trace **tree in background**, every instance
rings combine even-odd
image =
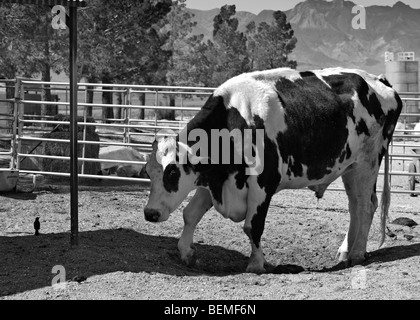
[[[25,53],[20,50],[20,47],[24,44],[21,42],[14,42],[11,36],[14,33],[17,38],[22,31],[19,29],[11,18],[12,5],[2,5],[0,8],[0,74],[7,79],[13,79],[21,72],[22,74],[25,70],[19,70],[22,65],[17,62],[23,58],[24,61]],[[14,87],[6,87],[6,99],[10,99],[14,97]],[[13,114],[14,103],[9,103],[7,113]],[[17,55],[11,55],[12,50],[18,50]],[[23,57],[24,58],[17,57],[21,52]]]
[[[0,6],[0,17],[1,21],[0,26],[0,67],[7,78],[41,76],[41,81],[50,82],[51,80],[50,69],[58,73],[63,71],[63,63],[66,50],[66,46],[63,37],[56,31],[51,28],[51,9],[47,6],[21,5],[14,4]],[[44,101],[51,101],[51,94],[49,85],[43,85],[41,92],[41,99]],[[48,105],[41,105],[41,115],[52,115],[52,108]],[[10,97],[11,92],[7,93]]]
[[[255,60],[257,53],[258,48],[257,45],[255,38],[257,34],[257,30],[255,21],[251,21],[246,27],[245,36],[246,34],[247,40],[247,51],[249,58],[249,69],[251,70],[255,70]]]
[[[260,23],[257,28],[254,21],[247,25],[248,50],[250,57],[252,70],[259,70],[276,68],[281,67],[285,67],[296,68],[297,62],[289,59],[289,56],[295,47],[297,42],[294,32],[284,12],[280,11],[273,12],[274,21],[271,25],[264,22]]]
[[[90,0],[86,8],[79,9],[78,59],[79,75],[86,78],[87,82],[96,82],[110,83],[121,82],[141,84],[164,84],[166,79],[167,63],[170,54],[161,48],[165,41],[154,27],[170,11],[172,0]],[[1,5],[0,10],[0,50],[0,65],[3,75],[12,79],[18,76],[31,77],[41,75],[41,81],[51,81],[50,71],[60,71],[64,69],[68,75],[68,30],[54,30],[51,26],[52,15],[50,6],[22,5]],[[108,119],[114,117],[112,108],[103,108],[103,118]],[[112,94],[104,92],[102,98],[104,103],[112,103]],[[93,88],[89,86],[88,102],[93,102]],[[43,100],[49,100],[50,90],[43,90]],[[90,107],[87,114],[91,115],[92,111]],[[13,94],[10,89],[10,98]]]
[[[219,14],[215,16],[214,20],[213,41],[213,45],[209,45],[209,60],[212,67],[212,81],[211,85],[216,86],[230,78],[239,74],[249,71],[249,61],[246,44],[247,39],[243,33],[238,31],[238,20],[232,17],[236,14],[236,5],[224,5],[221,9]]]
[[[113,83],[120,82],[142,84],[160,84],[165,80],[166,64],[169,55],[161,48],[164,42],[154,27],[169,11],[172,4],[171,0],[144,0],[140,1],[128,0],[91,0],[89,4],[89,9],[83,11],[81,21],[80,48],[79,59],[82,65],[82,75],[86,77],[87,81],[97,82],[98,79],[104,83]],[[103,119],[114,118],[113,109],[104,107],[103,112]],[[102,99],[104,103],[111,103],[112,96],[104,91]]]
[[[194,15],[187,10],[186,5],[186,0],[175,0],[171,10],[164,22],[161,32],[168,34],[167,41],[164,47],[168,52],[171,52],[166,77],[168,85],[189,86],[209,86],[211,82],[210,71],[211,73],[209,58],[208,60],[209,46],[204,40],[204,35],[193,35],[192,32],[196,24],[193,20]]]
[[[173,1],[171,10],[163,20],[160,26],[160,32],[166,39],[163,49],[170,53],[167,66],[166,75],[166,82],[168,86],[187,86],[196,84],[198,74],[193,71],[194,58],[197,50],[201,45],[202,37],[192,35],[192,31],[196,23],[192,21],[193,16],[186,8],[186,0],[176,0]],[[157,119],[164,119],[175,120],[175,110],[157,110]],[[169,106],[175,106],[175,95],[169,95]]]

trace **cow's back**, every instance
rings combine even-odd
[[[367,153],[374,153],[377,158],[390,139],[402,106],[401,101],[393,89],[380,78],[360,70],[336,68],[302,72],[286,68],[243,74],[228,81],[215,91],[215,97],[222,97],[225,107],[241,121],[228,121],[229,129],[233,129],[237,123],[246,124],[250,127],[263,124],[267,140],[277,146],[266,151],[265,160],[278,162],[278,170],[281,176],[281,188],[299,188],[316,184],[328,184],[343,173],[345,169]]]

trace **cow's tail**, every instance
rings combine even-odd
[[[385,240],[385,236],[386,224],[388,219],[388,215],[390,203],[391,193],[390,195],[389,174],[389,155],[388,150],[387,148],[385,153],[384,174],[384,183],[383,190],[381,198],[381,239],[379,247],[381,247],[383,244]]]

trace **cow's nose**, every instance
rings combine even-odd
[[[144,210],[145,218],[147,221],[152,222],[158,222],[159,218],[160,218],[160,214],[157,210],[153,209],[151,209],[145,208]]]

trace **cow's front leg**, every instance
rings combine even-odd
[[[268,195],[263,189],[261,189],[255,179],[251,179],[249,186],[250,186],[250,191],[248,192],[247,205],[247,213],[244,226],[244,231],[250,239],[251,249],[251,256],[247,267],[246,272],[260,274],[266,272],[265,267],[264,269],[265,259],[261,247],[260,242],[262,234],[263,234],[265,221],[269,205],[272,195]]]
[[[202,188],[198,188],[195,194],[183,211],[184,227],[183,231],[178,243],[178,249],[179,249],[182,261],[189,266],[194,265],[195,263],[195,249],[193,245],[193,237],[195,229],[197,225],[200,221],[205,213],[212,207],[212,199],[210,193],[207,189]]]

